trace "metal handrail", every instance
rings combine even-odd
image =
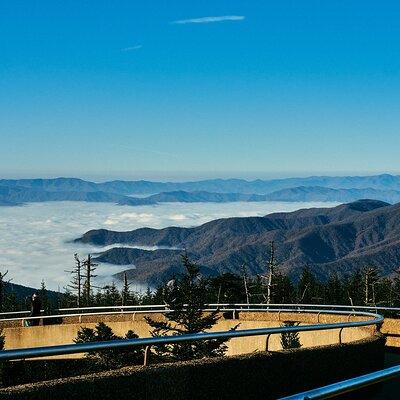
[[[378,325],[382,323],[384,319],[381,315],[367,312],[351,312],[354,315],[367,317],[371,317],[371,319],[360,321],[347,322],[324,324],[302,325],[290,327],[258,328],[259,329],[236,330],[190,334],[175,336],[153,337],[146,338],[113,340],[114,341],[71,344],[18,349],[4,350],[0,352],[0,360],[10,360],[39,357],[81,353],[91,351],[107,350],[130,347],[142,347],[155,345],[216,339],[228,339],[238,337],[242,337],[267,335],[291,332],[298,332],[315,331]],[[331,310],[318,310],[324,313],[331,314],[349,314],[350,312]],[[269,307],[263,311],[289,311],[291,312],[299,310],[293,309],[272,309]],[[232,304],[233,308],[224,308],[223,311],[234,311],[236,305]],[[261,311],[257,309],[246,309],[242,311]],[[315,312],[312,310],[303,310],[306,312]],[[34,318],[44,318],[42,317],[31,317]],[[213,309],[205,309],[205,311]],[[56,316],[48,316],[53,318]]]
[[[235,311],[249,312],[266,311],[277,312],[275,311],[287,312],[291,312],[316,313],[355,315],[354,311],[343,311],[324,309],[311,309],[311,310],[300,308],[298,307],[302,305],[292,304],[288,305],[284,304],[277,305],[271,304],[231,304],[226,303],[222,304],[210,304],[206,306],[211,308],[205,308],[204,312],[218,310],[222,312]],[[128,314],[167,313],[172,312],[164,305],[154,305],[152,309],[141,309],[149,306],[133,306],[121,307],[121,311],[111,311],[87,313],[61,314],[43,315],[31,317],[3,318],[0,322],[5,322],[47,319],[74,317],[89,316],[114,315]],[[109,309],[119,309],[119,307],[110,306]],[[377,314],[366,313],[364,312],[365,315],[373,316]],[[90,309],[104,309],[101,307],[94,307]],[[284,306],[290,306],[293,308],[280,308]],[[359,311],[357,315],[362,315],[364,313]],[[249,308],[249,306],[256,306],[256,308]],[[248,308],[243,308],[244,305]],[[82,309],[75,309],[80,311]]]
[[[332,398],[346,393],[353,392],[360,389],[400,376],[400,365],[399,365],[353,378],[332,384],[300,393],[282,398],[281,400],[316,400]]]
[[[252,304],[242,303],[212,303],[205,305],[209,307],[223,307],[234,306],[241,309],[245,307],[248,309],[248,307],[257,308],[257,307],[268,308],[296,307],[300,309],[309,308],[315,309],[316,308],[322,308],[326,309],[330,308],[335,309],[365,310],[400,312],[400,307],[365,306],[340,305],[302,304],[295,304],[291,303],[281,304],[274,304],[256,303]],[[46,316],[41,316],[40,318],[54,317],[73,316],[88,314],[97,314],[90,311],[105,310],[114,310],[127,311],[132,310],[141,311],[142,309],[147,310],[155,309],[160,311],[165,310],[168,308],[165,304],[161,305],[133,305],[104,306],[73,308],[62,308],[53,310],[58,313]],[[16,315],[29,314],[30,311],[13,311],[0,313],[0,317],[4,315]],[[0,321],[7,321],[11,320],[36,318],[38,317],[22,317],[20,318],[0,318]],[[75,311],[75,313],[69,314],[68,311]]]

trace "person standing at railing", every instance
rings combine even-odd
[[[42,306],[40,296],[36,293],[34,293],[31,300],[31,311],[29,316],[32,317],[37,317],[41,315],[41,310]],[[40,322],[40,318],[35,318],[37,319],[28,320],[28,326],[38,326]]]

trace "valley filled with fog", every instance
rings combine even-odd
[[[180,226],[185,227],[196,226],[215,219],[229,217],[263,216],[275,212],[293,211],[301,208],[320,207],[331,207],[338,203],[296,202],[263,202],[251,203],[247,202],[225,203],[168,203],[135,207],[119,206],[108,203],[62,202],[46,202],[42,203],[31,203],[18,207],[0,207],[0,271],[9,270],[8,277],[12,278],[12,282],[38,288],[43,278],[47,287],[54,290],[61,289],[69,282],[69,273],[64,271],[74,268],[74,252],[83,256],[106,250],[108,247],[97,247],[70,242],[90,229],[101,228],[120,231],[130,230],[142,227],[163,228],[169,226]],[[132,267],[102,264],[97,267],[95,283],[100,286],[113,280],[112,274]],[[142,289],[131,285],[134,290]]]

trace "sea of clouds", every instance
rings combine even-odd
[[[74,267],[74,252],[84,256],[106,250],[113,246],[101,247],[71,243],[71,241],[91,229],[103,228],[113,230],[124,231],[144,227],[163,228],[169,226],[196,226],[215,219],[229,217],[262,216],[273,212],[292,211],[302,208],[335,206],[335,203],[296,203],[272,202],[248,203],[244,202],[219,204],[215,203],[166,203],[158,205],[129,207],[105,203],[64,202],[30,203],[20,207],[0,207],[0,271],[9,270],[8,276],[16,283],[39,288],[42,279],[44,279],[47,287],[54,290],[61,289],[68,283],[70,277],[67,271]],[[112,275],[129,267],[101,264],[96,271],[98,286],[113,281]],[[144,289],[138,286],[132,288],[139,290]]]

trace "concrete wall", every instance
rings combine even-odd
[[[381,328],[381,332],[386,335],[387,339],[386,345],[390,347],[400,348],[400,319],[389,318],[385,318],[384,322]]]
[[[141,337],[150,337],[150,328],[144,319],[145,314],[119,314],[121,315],[92,316],[88,315],[82,317],[82,323],[78,322],[77,317],[66,318],[63,324],[32,327],[8,327],[4,329],[6,349],[55,345],[72,343],[80,327],[87,327],[94,328],[96,324],[94,321],[103,321],[112,328],[115,334],[122,336],[131,329]],[[343,322],[348,320],[347,316],[306,313],[289,313],[241,312],[238,319],[226,319],[222,317],[212,330],[228,330],[240,323],[238,329],[245,329],[280,326],[284,320],[298,321],[304,324],[314,324],[318,322],[324,323]],[[266,347],[266,336],[257,336],[253,337],[231,339],[228,344],[228,355],[246,354],[256,351],[264,351]],[[311,347],[338,343],[339,337],[339,329],[314,332],[300,332],[300,340],[303,347]],[[345,343],[369,337],[374,333],[374,327],[362,327],[358,328],[345,328],[342,333],[342,342]],[[269,350],[275,351],[281,349],[280,335],[272,335],[269,340]],[[152,319],[163,319],[163,314],[151,314]],[[70,355],[65,357],[76,357],[76,355]]]
[[[217,399],[221,400],[230,399],[273,399],[377,370],[383,367],[384,338],[378,334],[366,339],[340,345],[333,345],[269,353],[264,352],[239,356],[215,358],[145,367],[128,367],[113,371],[19,386],[0,390],[0,399],[27,400],[50,400],[63,399],[74,400],[83,399],[88,400],[143,399],[150,400]],[[367,394],[362,398],[371,398]]]

